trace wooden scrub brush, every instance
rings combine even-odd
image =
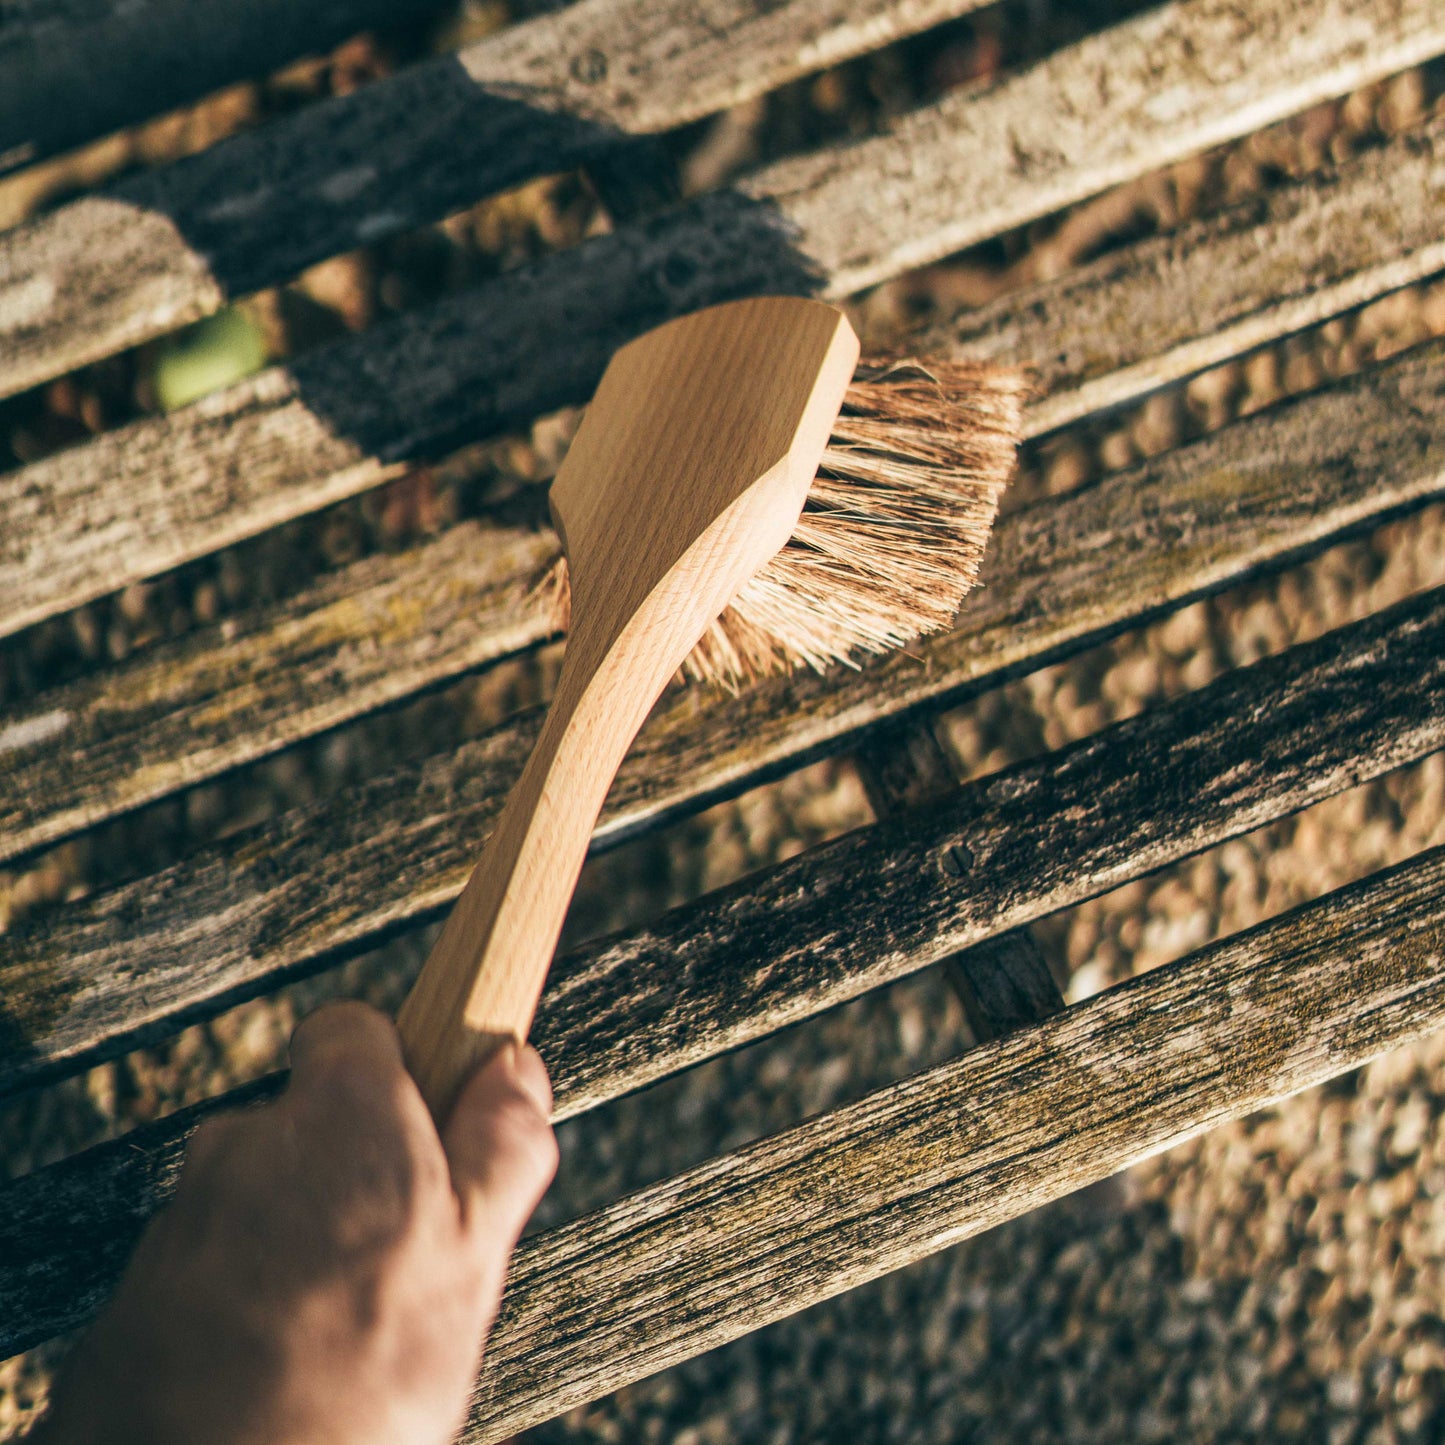
[[[679,668],[696,679],[736,688],[766,673],[805,664],[817,668],[893,648],[949,623],[974,580],[1019,437],[1024,384],[1018,371],[988,365],[894,360],[858,367],[858,340],[840,310],[816,301],[770,296],[724,304],[665,324],[625,346],[612,358],[552,486],[549,500],[566,559],[547,581],[557,621],[569,634],[556,694],[531,756],[397,1021],[409,1067],[439,1121],[470,1071],[504,1041],[525,1039],[597,817],[616,771],[652,706]]]

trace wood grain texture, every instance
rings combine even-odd
[[[829,276],[827,295],[845,295],[1014,227],[1092,194],[1434,56],[1445,47],[1445,12],[1432,0],[1252,0],[1176,0],[1091,37],[980,94],[964,90],[900,119],[885,136],[779,163],[740,184],[744,194],[775,200],[808,240],[807,250]]]
[[[690,214],[681,225],[637,227],[507,276],[426,311],[411,314],[257,376],[166,417],[145,419],[12,473],[0,489],[0,633],[12,631],[113,588],[121,577],[147,576],[372,486],[465,439],[527,423],[544,410],[587,399],[614,351],[653,325],[739,295],[806,293],[814,283],[774,214],[726,200]]]
[[[519,1250],[463,1439],[483,1445],[997,1225],[1216,1126],[1358,1066],[1445,1023],[1445,857],[1437,851],[1113,991],[805,1125],[719,1159],[526,1242]]]
[[[805,73],[976,8],[981,0],[886,0],[863,13],[839,0],[789,0],[764,6],[748,0],[583,0],[556,13],[502,30],[453,55],[418,64],[353,95],[334,99],[161,170],[123,181],[0,237],[0,395],[8,395],[206,314],[231,298],[289,279],[318,260],[432,221],[522,181],[600,160],[636,133],[669,128],[739,103]]]
[[[1207,689],[1048,756],[967,785],[939,804],[851,834],[614,941],[603,941],[558,963],[535,1038],[553,1070],[561,1113],[569,1115],[852,998],[916,968],[929,966],[1431,752],[1445,743],[1445,698],[1427,695],[1445,678],[1445,595],[1437,593],[1221,680]],[[961,845],[972,861],[961,877],[946,865]]]
[[[254,378],[169,417],[136,423],[14,473],[0,494],[0,635],[382,481],[454,442],[520,424],[551,407],[585,400],[617,346],[670,317],[745,293],[805,294],[824,284],[804,253],[814,238],[792,236],[776,210],[720,195],[651,223],[627,228],[443,303]],[[1042,363],[1052,387],[1027,424],[1036,433],[1100,405],[1117,403],[1440,268],[1445,227],[1445,121],[1346,167],[1114,257],[920,336],[918,348],[942,355],[983,355]]]
[[[345,98],[55,211],[0,239],[0,394],[18,391],[215,309],[223,299],[287,279],[319,259],[436,218],[526,177],[585,163],[615,145],[627,111],[587,110],[573,73],[609,75],[589,57],[617,53],[603,17],[600,48],[550,32],[528,45],[521,26],[490,41],[507,53],[489,69],[473,53],[411,69],[356,98]],[[883,138],[804,156],[750,178],[740,192],[779,206],[837,297],[1095,192],[1445,50],[1445,20],[1431,0],[1259,0],[1243,10],[1234,0],[1182,0],[1127,22],[986,91],[961,91],[903,120]],[[691,118],[682,98],[697,75],[725,77],[710,99],[763,91],[814,58],[872,43],[871,25],[901,32],[969,5],[878,8],[873,21],[850,20],[843,6],[800,0],[755,23],[785,28],[795,10],[806,24],[760,54],[741,47],[727,23],[706,51],[671,52],[673,38],[709,21],[713,7],[671,32],[665,27],[693,9],[678,1],[637,54],[669,53],[686,70],[680,85],[655,72],[625,84],[630,105],[676,102],[669,125]],[[558,28],[589,9],[585,3],[546,21]],[[539,86],[528,53],[554,81]],[[598,12],[646,9],[612,0]],[[720,7],[735,19],[753,6]]]
[[[396,1021],[406,1060],[435,1119],[444,1122],[464,1081],[503,1043],[525,1041],[599,813],[623,757],[652,707],[704,633],[792,536],[857,366],[859,341],[841,310],[806,298],[741,299],[677,319],[631,342],[612,359],[548,495],[568,561],[571,623],[557,688],[525,766]]]
[[[537,641],[544,634],[543,612],[519,604],[546,548],[507,525],[475,524],[404,557],[362,564],[301,594],[288,607],[263,609],[123,665],[106,685],[62,688],[4,720],[0,733],[34,740],[0,769],[0,859],[6,859]],[[1438,267],[1445,222],[1445,121],[1324,176],[1271,194],[1270,201],[1131,247],[1047,285],[938,325],[916,339],[920,352],[1026,358],[1039,367],[1049,388],[1025,419],[1033,433],[1104,402],[1117,404],[1163,383]],[[467,405],[488,397],[501,407],[482,422],[494,426],[587,393],[612,349],[633,334],[628,305],[655,320],[740,291],[807,289],[771,217],[715,197],[682,216],[597,242],[586,267],[556,265],[521,273],[483,307],[447,312],[393,339],[384,358],[370,341],[343,356],[334,375],[375,376],[381,389],[406,386],[412,446],[460,431]],[[135,437],[137,451],[161,449],[164,485],[183,488],[211,475],[219,508],[227,505],[222,480],[234,470],[259,479],[276,498],[296,486],[301,510],[328,487],[325,452],[307,454],[304,403],[294,399],[270,417],[271,452],[247,444],[246,421],[265,409],[249,391],[220,428],[176,421]],[[53,560],[4,569],[14,610],[53,611],[115,578],[113,557],[85,549],[72,572]],[[71,487],[37,481],[82,509],[114,488],[108,477],[127,457],[107,447],[68,453]],[[123,544],[142,570],[171,564],[170,540],[129,530]],[[568,376],[541,354],[570,327],[564,356],[577,366]],[[498,345],[497,336],[517,336],[524,309],[538,345]]]
[[[521,523],[466,521],[411,554],[374,556],[323,578],[289,601],[256,607],[157,652],[46,693],[33,707],[0,715],[0,859],[11,858],[338,724],[538,642],[548,631],[546,604],[533,588],[559,553],[554,533]]]
[[[329,0],[299,5],[280,0],[7,0],[0,32],[0,174],[191,101],[221,86],[258,76],[301,57],[325,51],[356,32],[397,19],[397,6],[382,0]],[[412,14],[440,6],[409,5]]]
[[[954,630],[855,672],[786,677],[733,698],[682,691],[655,712],[618,775],[595,841],[616,841],[854,741],[868,729],[1040,665],[1169,608],[1445,492],[1445,343],[1438,343],[1342,386],[1269,412],[1098,486],[1007,518],[995,532],[995,564]],[[14,929],[0,959],[0,993],[16,1042],[0,1064],[0,1088],[12,1088],[178,1026],[185,1019],[433,914],[451,900],[535,736],[536,714],[524,715],[483,740],[277,820],[174,867]],[[970,939],[940,932],[946,954]],[[1202,815],[1202,798],[1187,790],[1191,815]],[[893,895],[877,917],[888,918],[902,905]]]
[[[18,471],[0,492],[0,635],[381,482],[457,441],[523,423],[549,407],[585,400],[617,346],[670,317],[746,293],[806,293],[833,285],[812,263],[820,238],[793,232],[772,205],[719,197],[589,244],[266,373],[167,417],[138,422]],[[1125,253],[919,339],[938,354],[984,354],[1045,363],[1054,389],[1028,423],[1033,433],[1142,392],[1436,270],[1445,260],[1445,122],[1330,176]]]
[[[913,342],[921,352],[1032,361],[1043,393],[1028,415],[1027,432],[1034,437],[1098,411],[1127,404],[1162,384],[1206,369],[1445,270],[1445,122],[1444,117],[1354,161],[1188,226],[1111,253],[1093,263],[927,328]]]
[[[1445,860],[1439,849],[981,1049],[525,1242],[519,1251],[465,1439],[488,1442],[1036,1207],[1205,1130],[1367,1061],[1445,1022]],[[82,1320],[111,1286],[146,1214],[172,1186],[181,1140],[194,1118],[172,1118],[0,1189],[0,1354]]]

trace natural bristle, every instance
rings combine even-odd
[[[885,652],[952,623],[964,596],[975,582],[1002,491],[1013,468],[1028,385],[1022,370],[984,363],[897,360],[859,366],[791,541],[744,588],[698,643],[683,666],[688,677],[733,689],[766,674],[805,665],[820,671],[837,662],[856,665],[860,655]],[[571,617],[565,558],[541,582],[553,626],[564,631]]]

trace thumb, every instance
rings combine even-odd
[[[556,1172],[558,1148],[549,1120],[552,1094],[545,1066],[534,1048],[508,1043],[481,1067],[463,1088],[441,1134],[462,1214],[463,1228],[477,1249],[497,1265],[498,1286],[513,1246]]]

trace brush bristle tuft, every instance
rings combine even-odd
[[[863,654],[886,652],[951,623],[965,594],[975,583],[1000,496],[1013,468],[1029,384],[1023,370],[986,363],[904,359],[865,363],[856,371],[794,535],[704,634],[683,665],[688,678],[734,690],[765,675],[805,665],[820,671],[835,663],[854,665]],[[564,632],[570,621],[570,594],[563,557],[538,584],[553,628]]]

